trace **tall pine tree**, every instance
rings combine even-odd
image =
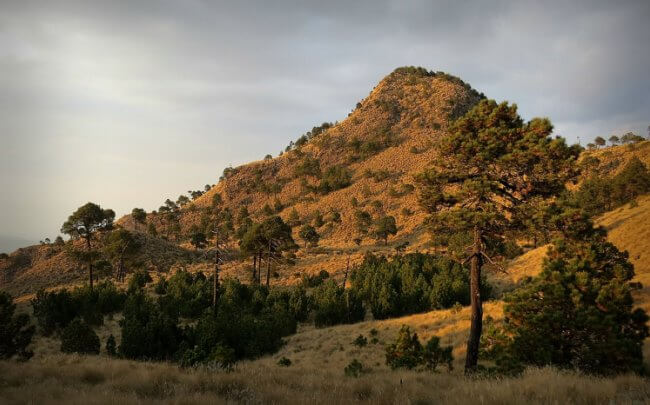
[[[438,146],[439,158],[434,161],[432,166],[418,176],[420,187],[420,203],[430,214],[428,224],[433,234],[441,233],[454,234],[463,233],[471,235],[472,244],[468,259],[470,263],[471,325],[467,348],[465,370],[468,374],[476,370],[480,338],[482,330],[482,305],[480,290],[481,269],[486,258],[485,246],[502,240],[507,233],[522,223],[516,220],[519,211],[531,202],[556,195],[563,190],[567,180],[575,176],[575,163],[580,147],[568,147],[562,137],[551,138],[552,126],[548,119],[536,118],[525,124],[518,114],[516,105],[498,104],[493,100],[483,100],[464,116],[452,124],[449,135],[441,139]]]

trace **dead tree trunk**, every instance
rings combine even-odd
[[[344,276],[342,287],[344,291],[345,289],[349,271],[350,261],[350,257],[348,253],[346,269]]]
[[[473,250],[471,258],[470,279],[471,313],[471,320],[470,333],[467,344],[467,349],[465,369],[465,374],[470,374],[476,371],[477,367],[479,346],[482,329],[482,303],[480,293],[480,282],[482,262],[482,241],[481,232],[478,226],[475,226],[473,234],[474,240]]]

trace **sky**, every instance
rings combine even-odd
[[[555,133],[584,145],[595,137],[634,132],[646,136],[650,118],[650,1],[411,1],[407,0],[337,1],[60,1],[0,0],[0,253],[49,237],[54,240],[67,216],[89,200],[116,211],[118,217],[137,207],[156,210],[166,198],[176,199],[182,193],[215,183],[226,165],[236,166],[278,152],[302,133],[323,122],[341,120],[385,76],[399,66],[413,65],[457,75],[490,98],[516,102],[523,118],[548,116],[555,125]]]

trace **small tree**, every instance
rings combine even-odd
[[[615,135],[612,135],[609,139],[610,144],[614,145],[613,146],[618,144],[620,141],[619,137]]]
[[[396,219],[392,216],[383,216],[376,221],[373,232],[374,237],[379,240],[383,240],[386,246],[389,235],[395,235],[397,232]]]
[[[300,228],[299,232],[299,236],[304,240],[305,244],[305,249],[309,243],[313,246],[317,246],[320,236],[317,232],[315,228],[311,225],[305,224]]]
[[[93,289],[93,262],[96,258],[92,251],[91,242],[95,233],[112,229],[113,221],[115,217],[115,212],[110,209],[102,209],[99,205],[89,202],[76,210],[63,225],[61,231],[75,238],[77,237],[82,238],[86,241],[86,252],[85,257],[88,268],[90,288]]]
[[[299,214],[295,208],[293,208],[289,215],[287,220],[287,224],[293,228],[294,227],[298,226],[301,222]]]
[[[193,232],[190,238],[190,243],[197,249],[203,249],[207,244],[207,239],[204,233],[199,231]]]
[[[644,310],[635,307],[630,291],[639,286],[630,282],[635,274],[626,252],[621,252],[612,244],[606,241],[604,231],[587,228],[587,236],[584,231],[577,236],[555,240],[544,263],[542,273],[529,283],[506,297],[505,316],[507,321],[502,328],[493,328],[483,341],[483,349],[488,357],[492,357],[503,371],[520,371],[524,365],[544,366],[551,365],[562,368],[574,368],[590,373],[611,375],[630,371],[642,372],[644,368],[642,351],[644,339],[649,336],[647,323],[648,317]]]
[[[134,256],[138,251],[140,247],[139,242],[133,237],[132,233],[125,229],[120,228],[111,232],[106,239],[105,245],[103,250],[112,261],[114,268],[117,268],[116,278],[120,281],[124,281],[126,273],[126,265],[131,263]]]
[[[604,138],[599,136],[597,136],[594,140],[594,142],[598,147],[605,146],[606,142]]]
[[[469,234],[472,241],[472,250],[469,259],[470,263],[471,325],[467,348],[465,371],[469,373],[476,371],[480,338],[482,327],[482,303],[480,293],[481,270],[486,256],[484,245],[501,243],[505,235],[521,226],[521,222],[517,218],[522,209],[533,202],[556,195],[563,191],[568,180],[576,175],[575,161],[580,151],[579,147],[568,147],[562,137],[551,138],[552,126],[549,120],[536,118],[525,124],[519,116],[516,105],[498,104],[492,100],[483,100],[451,126],[449,136],[442,138],[439,143],[439,159],[433,162],[435,167],[427,170],[417,178],[421,186],[420,202],[430,214],[428,222],[432,234]]]
[[[35,329],[30,323],[29,315],[25,314],[21,314],[15,315],[16,306],[13,302],[12,296],[5,292],[0,291],[0,359],[9,359],[16,355],[21,359],[26,360],[32,357],[33,353],[26,348],[31,342]]]
[[[100,341],[98,336],[88,324],[77,318],[72,321],[64,329],[61,336],[61,351],[65,353],[94,354],[99,354],[100,348]]]

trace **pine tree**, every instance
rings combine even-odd
[[[643,372],[643,340],[649,336],[647,324],[648,317],[642,309],[633,309],[631,290],[638,286],[630,282],[634,275],[633,265],[629,262],[627,252],[621,252],[614,245],[606,241],[604,230],[592,229],[588,218],[578,219],[583,225],[568,233],[569,237],[557,239],[549,251],[540,275],[524,286],[506,297],[504,328],[493,328],[483,342],[485,353],[495,359],[498,367],[505,371],[519,371],[525,365],[544,366],[551,365],[562,368],[573,368],[596,374],[613,374],[631,371]]]
[[[96,232],[108,230],[112,228],[115,212],[110,209],[102,209],[99,205],[89,202],[76,210],[62,226],[61,232],[76,237],[83,238],[86,243],[86,253],[79,256],[87,262],[89,277],[90,289],[93,290],[93,262],[97,257],[96,253],[92,249],[91,242]]]
[[[551,138],[552,126],[549,120],[536,118],[526,123],[518,116],[516,105],[498,104],[492,100],[483,100],[451,126],[449,136],[442,138],[439,144],[439,159],[433,162],[435,167],[426,170],[417,178],[421,186],[420,202],[430,214],[428,224],[432,233],[470,233],[472,241],[470,285],[472,316],[465,368],[466,373],[476,371],[479,344],[482,327],[482,307],[479,284],[482,266],[486,256],[485,245],[500,241],[507,232],[520,225],[520,221],[516,221],[517,212],[532,201],[556,195],[564,189],[565,182],[575,175],[575,161],[579,152],[579,147],[568,147],[562,137]]]

